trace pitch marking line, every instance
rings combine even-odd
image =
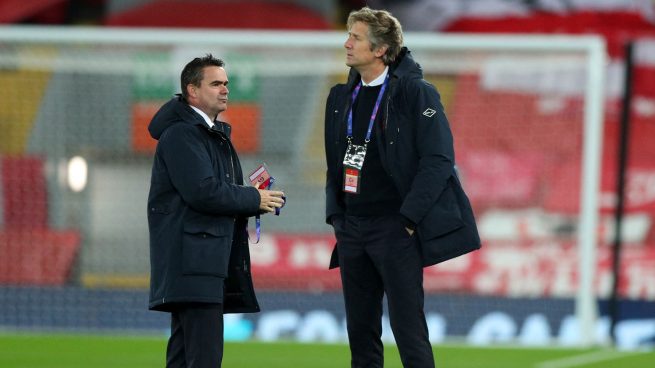
[[[635,353],[620,352],[612,350],[601,350],[603,351],[598,351],[575,356],[538,363],[534,368],[565,368],[582,366],[594,363],[612,360],[634,355]]]

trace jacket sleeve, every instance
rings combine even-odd
[[[331,224],[331,217],[334,215],[340,215],[345,212],[340,198],[341,184],[340,173],[335,172],[335,158],[338,159],[338,152],[335,152],[338,148],[335,141],[337,137],[334,136],[334,124],[338,124],[342,112],[338,111],[336,105],[338,86],[331,89],[326,104],[324,124],[325,132],[324,131],[326,162],[327,166],[326,175],[326,223]]]
[[[196,211],[217,215],[233,216],[238,215],[252,216],[258,213],[260,200],[260,195],[256,188],[228,183],[218,177],[213,168],[207,144],[200,136],[201,132],[197,127],[186,124],[177,124],[168,128],[160,139],[159,145],[171,182],[187,204]]]
[[[418,157],[417,170],[411,184],[410,189],[401,206],[400,213],[415,224],[419,224],[431,208],[447,185],[447,181],[454,172],[454,160],[453,137],[438,93],[434,86],[421,79],[410,80],[405,87],[405,95],[409,110],[410,116],[415,117],[415,146]]]

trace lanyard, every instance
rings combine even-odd
[[[256,217],[256,240],[253,244],[258,244],[261,236],[261,219],[259,214],[258,214],[254,217]],[[275,182],[275,177],[271,176],[268,184],[266,188],[268,190],[270,190]],[[281,210],[281,208],[275,208],[275,215],[279,217]],[[286,203],[286,197],[284,196],[282,198]]]
[[[261,221],[260,214],[258,214],[254,217],[256,217],[256,240],[254,244],[258,244],[260,240],[261,234]],[[268,190],[270,190],[273,185],[275,181],[274,177],[271,176],[268,184],[266,188]],[[275,208],[275,214],[279,216],[279,208]]]
[[[370,140],[372,129],[377,113],[380,104],[386,88],[389,78],[389,74],[388,74],[380,90],[370,119],[366,137],[365,139],[365,143],[368,143]],[[352,94],[351,100],[351,104],[348,115],[347,133],[347,137],[349,142],[351,141],[353,136],[352,133],[353,115],[353,111],[352,113],[354,103],[362,85],[361,81],[355,88]]]

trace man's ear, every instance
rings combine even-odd
[[[388,48],[388,46],[387,45],[384,45],[380,46],[375,50],[374,55],[377,57],[382,57],[386,52]]]
[[[196,87],[192,84],[188,84],[186,87],[186,91],[188,96],[196,98]]]

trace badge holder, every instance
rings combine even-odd
[[[343,191],[352,194],[359,194],[361,186],[361,172],[366,154],[366,145],[353,145],[350,138],[348,140],[348,147],[343,162],[344,173],[343,180]]]

